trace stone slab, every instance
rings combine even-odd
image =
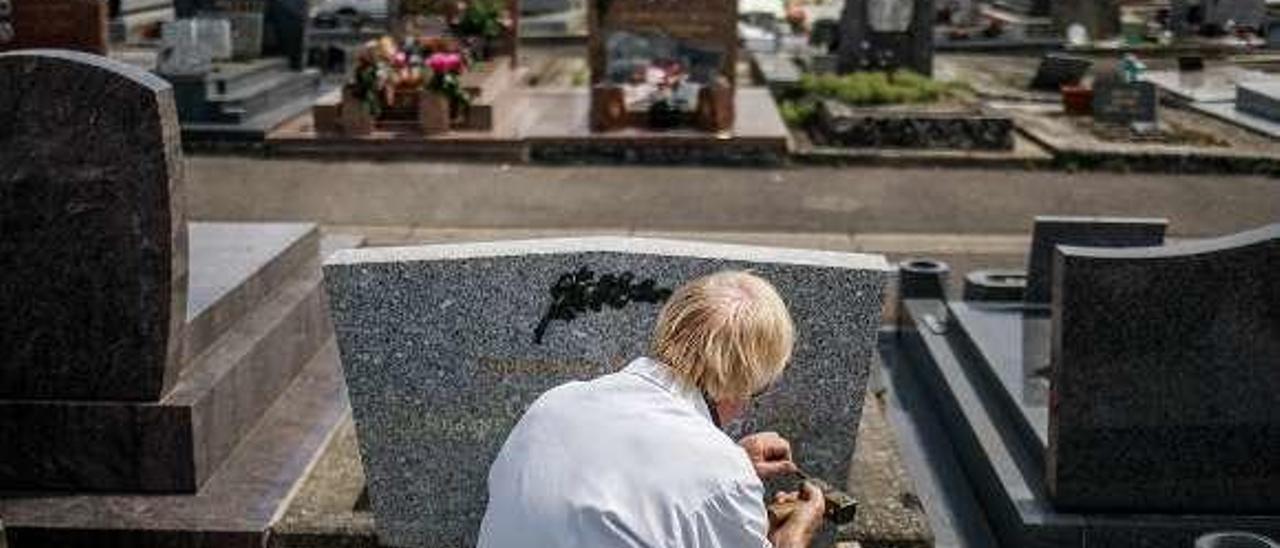
[[[881,312],[883,284],[891,273],[883,257],[822,252],[625,238],[587,238],[337,252],[325,264],[325,276],[381,541],[391,546],[473,545],[484,508],[487,468],[524,408],[541,392],[569,380],[594,377],[617,369],[644,352],[659,306],[638,301],[619,309],[587,310],[571,321],[551,320],[552,287],[568,283],[585,268],[581,282],[632,273],[635,285],[651,280],[656,288],[672,288],[696,276],[728,268],[748,268],[774,282],[792,310],[799,334],[792,365],[776,392],[761,400],[743,429],[774,429],[793,440],[801,466],[839,483],[845,483]]]
[[[1280,139],[1280,122],[1257,116],[1241,111],[1234,103],[1194,103],[1190,105],[1192,109],[1205,114],[1236,125],[1262,135],[1275,139]]]
[[[1028,275],[1025,299],[1028,303],[1046,304],[1050,303],[1053,274],[1053,254],[1055,246],[1064,245],[1099,247],[1146,247],[1163,245],[1168,220],[1149,218],[1069,217],[1063,216],[1037,216],[1034,222],[1032,246],[1028,259]]]
[[[296,225],[198,226],[192,230],[193,250],[211,250],[209,257],[193,255],[193,287],[211,288],[205,293],[219,292],[218,301],[203,308],[187,331],[200,334],[202,352],[192,356],[183,377],[160,402],[89,402],[0,400],[0,436],[10,442],[0,446],[0,488],[72,491],[161,492],[195,492],[227,457],[330,334],[318,282],[319,238],[314,225]],[[227,242],[229,237],[246,238],[237,244]],[[251,244],[259,234],[264,243]]]
[[[1280,123],[1280,79],[1269,82],[1248,82],[1239,84],[1237,88],[1237,108],[1245,113],[1260,117],[1270,121]]]
[[[1237,93],[1236,88],[1239,82],[1265,81],[1274,80],[1275,76],[1264,72],[1232,66],[1214,66],[1202,71],[1182,72],[1174,70],[1144,72],[1143,80],[1155,83],[1163,91],[1184,102],[1235,102]]]
[[[180,376],[187,273],[186,228],[180,143],[171,86],[153,75],[99,56],[60,50],[27,50],[0,55],[0,144],[0,272],[0,311],[8,320],[0,329],[0,398],[157,400]]]
[[[0,32],[0,52],[13,50],[46,48],[75,50],[102,55],[106,55],[108,42],[108,8],[106,0],[7,0],[11,12],[6,16],[0,16],[0,23],[10,32]]]
[[[856,148],[891,148],[1011,151],[1014,147],[1014,124],[1012,118],[974,108],[958,108],[953,112],[897,111],[849,106],[839,101],[827,99],[818,104],[817,119],[811,136],[822,145]]]
[[[1280,279],[1274,272],[1280,261],[1280,224],[1226,237],[1136,250],[1059,247],[1054,284],[1052,362],[1053,403],[1050,414],[1047,484],[1058,508],[1151,512],[1199,512],[1274,515],[1280,510],[1280,459],[1280,367]]]
[[[964,513],[971,516],[975,506],[984,509],[985,517],[967,519],[957,525],[989,531],[1000,541],[982,540],[969,546],[1006,546],[1046,548],[1078,548],[1099,545],[1111,548],[1191,546],[1197,537],[1209,532],[1229,530],[1249,531],[1273,537],[1280,535],[1280,517],[1256,515],[1074,512],[1056,510],[1048,501],[1041,467],[1005,434],[1012,427],[991,403],[985,383],[970,372],[977,366],[957,343],[954,325],[944,321],[942,331],[935,330],[936,317],[947,315],[947,302],[911,300],[904,302],[905,328],[897,332],[893,344],[883,353],[892,371],[895,393],[917,397],[901,402],[905,409],[895,427],[901,430],[931,433],[927,438],[902,437],[904,454],[920,453],[927,474],[945,479],[947,491],[931,501],[938,510],[930,516]]]
[[[6,531],[13,546],[37,548],[64,548],[68,546],[124,546],[146,548],[260,548],[267,545],[270,525],[277,520],[341,420],[349,412],[336,349],[330,340],[312,359],[231,456],[198,493],[161,495],[87,494],[44,494],[0,492],[0,515],[4,515]]]

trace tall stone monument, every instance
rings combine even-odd
[[[329,324],[319,286],[319,234],[313,224],[189,224],[185,217],[183,162],[172,87],[150,73],[98,56],[63,50],[26,50],[0,54],[0,225],[0,336],[0,511],[9,540],[16,546],[131,546],[264,545],[268,528],[346,409]]]
[[[850,0],[845,3],[841,18],[841,37],[839,41],[837,70],[841,73],[878,70],[908,69],[930,77],[933,72],[934,35],[933,31],[934,17],[933,0]]]
[[[890,273],[883,257],[876,256],[624,238],[585,238],[341,252],[325,265],[325,279],[349,389],[372,504],[381,542],[393,546],[473,546],[485,507],[487,470],[510,429],[537,395],[566,381],[596,377],[616,370],[644,353],[662,301],[684,281],[724,269],[750,269],[777,285],[796,322],[798,340],[791,365],[776,389],[759,399],[741,430],[776,430],[792,440],[799,464],[841,486],[846,482],[880,318],[883,286]]]

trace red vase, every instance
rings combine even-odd
[[[1073,86],[1065,86],[1061,87],[1063,106],[1066,114],[1072,116],[1086,116],[1092,114],[1093,89],[1084,86],[1077,85]]]

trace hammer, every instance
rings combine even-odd
[[[810,476],[802,471],[798,471],[792,476],[796,486],[805,481],[810,482],[823,493],[825,504],[824,519],[838,526],[853,522],[856,516],[858,502],[847,492],[837,489],[827,482],[815,477]],[[775,526],[783,522],[794,512],[797,502],[782,502],[768,504],[768,515],[771,526]]]

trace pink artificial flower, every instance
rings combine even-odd
[[[393,60],[393,65],[400,67],[407,65],[408,58],[406,52],[400,51],[394,55]]]
[[[457,53],[434,53],[427,59],[427,65],[434,73],[460,73],[464,66],[464,62],[462,56]]]

